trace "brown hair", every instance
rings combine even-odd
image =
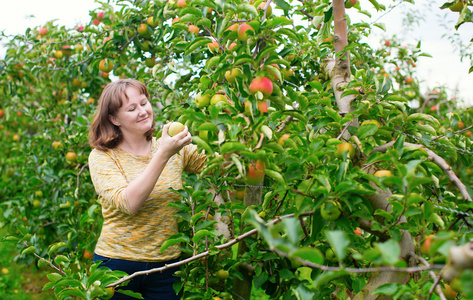
[[[113,124],[110,119],[110,116],[115,116],[121,106],[123,105],[124,99],[129,99],[125,92],[127,88],[132,87],[137,89],[142,94],[149,98],[149,93],[145,85],[140,81],[133,79],[121,79],[107,85],[104,89],[98,101],[98,106],[89,130],[89,143],[91,147],[101,150],[113,149],[122,141],[123,136],[119,127]],[[153,117],[153,123],[151,129],[145,133],[146,139],[151,140],[154,132],[156,129],[154,127],[155,123]]]

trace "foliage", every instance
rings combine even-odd
[[[72,295],[86,299],[101,297],[106,285],[113,284],[121,275],[92,265],[89,257],[101,228],[101,213],[87,168],[87,131],[102,88],[113,78],[136,78],[147,83],[155,110],[158,129],[169,120],[178,120],[188,126],[199,149],[208,153],[208,165],[200,175],[186,175],[181,202],[177,203],[180,233],[170,238],[161,248],[180,242],[185,259],[208,250],[208,255],[181,266],[181,284],[176,286],[186,298],[237,297],[233,288],[249,269],[254,293],[265,293],[270,299],[320,299],[334,296],[344,299],[363,293],[374,267],[406,268],[410,266],[401,246],[402,237],[408,234],[417,254],[432,264],[445,264],[450,246],[464,244],[472,237],[470,219],[472,174],[471,108],[459,108],[440,87],[425,95],[421,94],[415,72],[417,59],[424,54],[419,45],[406,45],[394,38],[373,49],[361,40],[371,32],[371,25],[365,22],[348,24],[348,44],[344,49],[350,53],[350,80],[343,88],[343,96],[353,96],[352,112],[339,114],[331,76],[323,67],[326,59],[340,57],[334,50],[332,3],[328,1],[289,2],[278,0],[271,4],[273,15],[256,8],[261,2],[195,0],[182,7],[172,1],[118,1],[114,6],[104,2],[100,10],[90,12],[91,23],[71,29],[58,26],[51,22],[28,30],[25,35],[8,37],[6,58],[0,63],[0,139],[2,180],[0,187],[2,222],[10,231],[3,239],[18,242],[18,262],[46,264],[54,269],[45,288],[54,290],[59,300]],[[374,293],[418,298],[426,295],[434,280],[423,272],[406,283],[394,282],[379,287]],[[263,188],[248,186],[249,166],[259,161],[265,162]],[[268,98],[262,92],[252,93],[249,86],[255,77],[271,78],[273,89]],[[357,148],[355,157],[336,151],[344,131],[352,135],[348,141]],[[199,92],[204,96],[224,95],[225,101],[198,108],[194,99]],[[342,213],[335,221],[323,218],[322,203],[334,202]],[[371,0],[347,10],[347,14],[363,13],[367,4],[383,11],[385,7]],[[468,190],[462,194],[443,168],[448,165]],[[243,39],[228,27],[247,22],[252,28]],[[259,232],[244,239],[244,247],[237,243],[221,248],[226,242],[255,229]],[[428,235],[436,235],[428,252],[421,253],[419,247]],[[114,65],[110,74],[98,70],[104,58]],[[374,207],[368,199],[380,197],[391,207]],[[248,197],[259,192],[262,202],[248,206]],[[372,174],[379,169],[392,171],[392,177],[378,177]],[[240,70],[234,81],[226,78],[225,73],[235,68]],[[231,236],[220,235],[217,224],[227,226]],[[229,278],[218,278],[217,271],[229,270]],[[210,190],[215,190],[224,200],[219,205]],[[445,166],[433,159],[432,153],[444,159]],[[189,24],[198,26],[198,34],[189,31]],[[77,153],[77,159],[65,158],[69,152]],[[467,271],[460,279],[464,284],[470,277]],[[470,6],[461,12],[471,18]],[[238,195],[244,191],[247,199],[242,201]]]

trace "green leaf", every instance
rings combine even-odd
[[[180,18],[179,22],[186,24],[186,23],[190,23],[195,24],[199,18],[193,14],[186,14]]]
[[[206,236],[216,236],[216,235],[215,231],[210,231],[206,229],[202,229],[202,230],[197,231],[192,240],[195,243],[201,239]]]
[[[413,113],[407,117],[407,122],[419,121],[423,121],[431,123],[435,128],[439,128],[440,126],[440,122],[434,117],[430,115],[422,113]]]
[[[81,287],[82,285],[80,281],[75,279],[69,278],[63,278],[60,280],[56,281],[55,287]]]
[[[63,262],[69,262],[69,260],[66,256],[62,255],[58,255],[54,260],[55,264],[58,265]]]
[[[209,155],[213,154],[213,151],[209,144],[199,137],[197,136],[192,136],[192,141],[197,144],[197,145],[205,150]]]
[[[326,230],[325,235],[331,247],[334,251],[337,258],[340,261],[344,259],[347,253],[347,249],[350,244],[350,241],[348,237],[345,232],[340,230],[335,230],[337,231],[327,231]]]
[[[20,239],[18,237],[11,235],[6,235],[8,236],[4,236],[1,241],[2,242],[9,241],[14,242],[18,242]]]
[[[36,252],[36,248],[34,246],[30,246],[26,248],[21,251],[21,255],[29,254],[32,253]]]
[[[115,291],[118,293],[119,293],[138,299],[144,299],[142,295],[140,293],[134,292],[130,290],[126,290],[120,289]]]
[[[62,276],[64,275],[62,275],[58,273],[49,273],[48,275],[47,273],[47,278],[52,282],[56,282],[64,277]]]
[[[271,178],[279,183],[284,186],[286,186],[286,182],[285,182],[284,178],[279,172],[268,169],[265,169],[264,172],[267,175]]]
[[[373,295],[387,295],[391,296],[395,294],[398,289],[398,283],[388,283],[390,284],[385,284],[378,287],[373,293]]]
[[[285,17],[275,17],[268,22],[267,27],[269,28],[273,28],[279,26],[292,25],[293,23],[293,21],[288,19]]]
[[[280,29],[276,31],[278,32],[276,33],[285,35],[289,38],[296,41],[296,42],[300,42],[300,38],[299,37],[293,30],[286,28],[280,28]]]
[[[307,261],[317,264],[323,264],[324,262],[324,257],[320,250],[310,247],[305,247],[297,249],[290,254],[290,257],[298,257]]]
[[[201,10],[191,6],[188,6],[179,11],[179,15],[182,16],[188,14],[192,14],[200,18],[203,16]]]
[[[266,149],[268,149],[274,152],[280,153],[284,152],[284,148],[279,144],[275,142],[272,142],[267,144],[263,147]]]
[[[59,251],[59,248],[67,246],[64,242],[58,242],[58,243],[51,245],[48,251],[48,255],[52,256],[52,254],[54,254],[58,249]]]
[[[357,135],[359,139],[363,139],[369,136],[371,136],[375,134],[378,130],[380,126],[376,124],[366,124],[359,127]]]
[[[177,234],[172,236],[163,243],[160,249],[160,252],[162,252],[169,247],[178,243],[188,243],[189,241],[189,237],[182,233]]]
[[[238,142],[225,142],[220,148],[220,154],[222,154],[230,152],[238,152],[247,149],[245,144]]]
[[[237,13],[241,13],[244,12],[252,14],[257,17],[258,15],[257,9],[252,5],[244,3],[237,6],[236,11]]]
[[[198,37],[188,45],[185,49],[185,55],[187,55],[193,52],[199,48],[207,45],[208,43],[212,43],[212,40],[202,37]]]
[[[213,8],[215,7],[215,3],[213,1],[209,0],[192,0],[192,5],[200,5],[206,7]]]
[[[273,1],[276,5],[277,6],[283,9],[284,10],[289,10],[293,7],[290,4],[283,0],[277,0]]]
[[[395,241],[391,239],[383,243],[376,243],[376,247],[380,250],[384,262],[390,265],[393,265],[399,261],[401,252],[399,244]]]
[[[199,125],[200,126],[196,129],[199,131],[211,131],[216,132],[218,131],[218,127],[214,124],[209,122],[206,122]]]
[[[87,299],[87,296],[85,292],[75,288],[71,288],[63,290],[57,294],[57,296],[59,299],[63,299],[68,297],[75,296],[80,297],[80,299]]]

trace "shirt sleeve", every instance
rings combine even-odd
[[[191,144],[186,146],[181,150],[183,161],[184,171],[194,173],[200,173],[204,167],[207,159],[207,157],[204,152],[199,153],[196,145]]]
[[[125,189],[128,185],[128,183],[124,175],[120,170],[119,166],[107,152],[94,149],[89,156],[89,166],[91,179],[97,193],[102,200],[102,206],[109,205],[127,214],[131,214],[126,196]]]

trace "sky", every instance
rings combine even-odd
[[[438,86],[445,86],[449,95],[463,101],[468,105],[473,105],[473,74],[467,74],[471,63],[467,60],[461,63],[459,55],[447,39],[441,37],[448,31],[439,25],[449,23],[449,33],[455,32],[453,28],[458,14],[445,10],[438,9],[446,0],[416,0],[416,6],[406,3],[397,6],[388,13],[377,13],[371,10],[374,19],[386,24],[387,32],[383,32],[379,29],[374,29],[368,41],[372,47],[378,47],[381,40],[394,34],[408,44],[416,44],[420,39],[422,43],[422,51],[432,55],[432,58],[421,58],[417,65],[418,78],[422,81],[421,87],[424,92]],[[94,0],[1,0],[0,21],[0,30],[4,30],[6,34],[23,34],[27,28],[43,24],[48,21],[56,19],[56,24],[69,27],[90,22],[89,11],[100,7]],[[457,33],[466,44],[473,36],[473,24],[469,23],[461,26]],[[419,9],[413,13],[414,19],[422,19],[418,25],[414,24],[403,26],[402,22],[413,8]],[[353,20],[357,19],[361,16],[352,9],[347,11]],[[366,0],[359,0],[363,8],[369,9],[373,6]],[[389,0],[377,0],[387,6],[396,2]],[[0,48],[0,58],[5,54]]]

